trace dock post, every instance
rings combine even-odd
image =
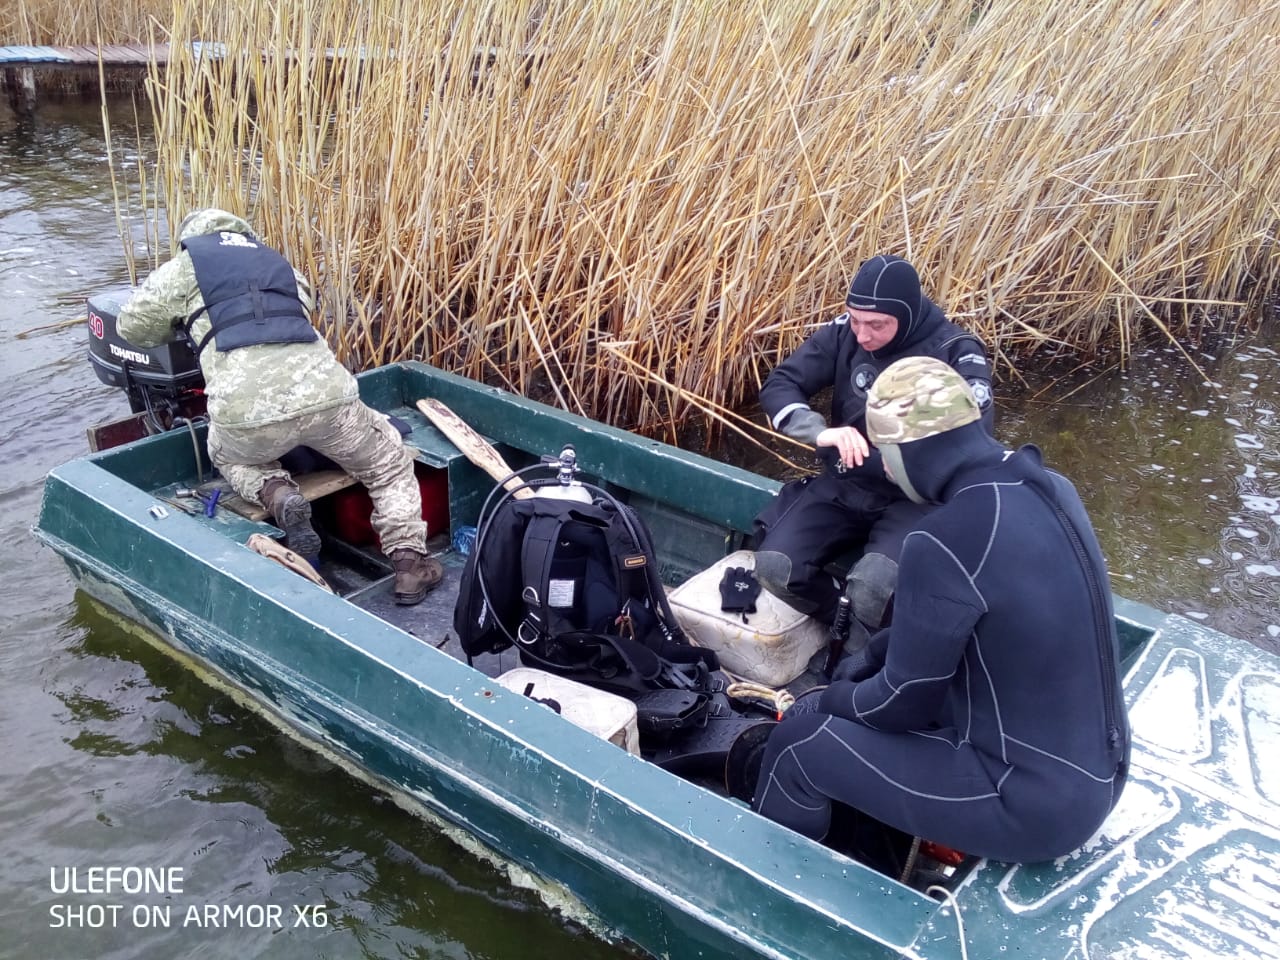
[[[28,66],[16,68],[8,66],[5,70],[5,80],[11,107],[19,115],[28,116],[34,113],[36,105],[36,89],[34,68]]]

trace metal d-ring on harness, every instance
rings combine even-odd
[[[482,555],[484,543],[490,528],[490,522],[504,503],[515,497],[517,491],[527,488],[537,491],[547,488],[561,488],[566,490],[575,485],[589,494],[592,499],[604,499],[614,506],[632,538],[642,548],[647,547],[619,501],[605,490],[595,485],[576,479],[580,470],[574,448],[566,445],[557,458],[543,457],[539,462],[512,472],[497,483],[482,505],[477,523],[477,531],[474,551]],[[514,637],[499,620],[498,626],[510,642],[527,646],[536,642],[540,637],[525,639],[523,635],[527,620],[522,622]],[[477,567],[477,581],[484,602],[489,609],[495,609],[482,571]],[[526,475],[536,471],[542,471],[553,465],[557,467],[556,476],[529,479]],[[540,599],[535,593],[531,596],[525,595],[521,598],[528,604],[538,604]],[[665,624],[660,624],[666,640],[672,639]],[[511,480],[518,480],[519,484],[507,489]],[[525,587],[526,593],[534,588]]]

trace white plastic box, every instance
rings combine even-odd
[[[740,567],[754,570],[754,553],[744,550],[729,555],[670,591],[669,600],[677,620],[691,641],[717,652],[723,669],[730,674],[776,688],[785,686],[804,672],[811,658],[829,643],[829,630],[824,624],[798,611],[763,589],[756,601],[757,612],[747,614],[745,624],[741,613],[722,612],[719,586],[727,568]]]
[[[497,678],[497,682],[507,689],[522,695],[532,683],[531,698],[555,700],[561,707],[561,716],[583,729],[639,756],[639,735],[637,723],[637,710],[634,703],[618,695],[591,687],[545,671],[526,667],[518,667],[504,673]]]

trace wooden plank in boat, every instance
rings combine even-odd
[[[357,482],[352,476],[341,470],[322,470],[296,476],[294,480],[303,496],[309,501],[313,501],[350,486]],[[225,491],[218,503],[219,508],[228,509],[249,520],[270,522],[270,517],[266,509],[243,499],[237,494]],[[219,480],[207,483],[198,488],[204,496],[217,487],[226,489],[223,481]]]

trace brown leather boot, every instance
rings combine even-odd
[[[397,604],[410,605],[420,603],[429,591],[443,579],[444,571],[439,561],[409,548],[402,548],[391,552],[390,557],[395,572],[394,591],[394,599]]]
[[[318,557],[321,547],[321,540],[311,524],[311,505],[301,494],[297,486],[291,482],[280,478],[271,478],[263,484],[259,498],[278,526],[284,531],[288,548],[313,563]]]

